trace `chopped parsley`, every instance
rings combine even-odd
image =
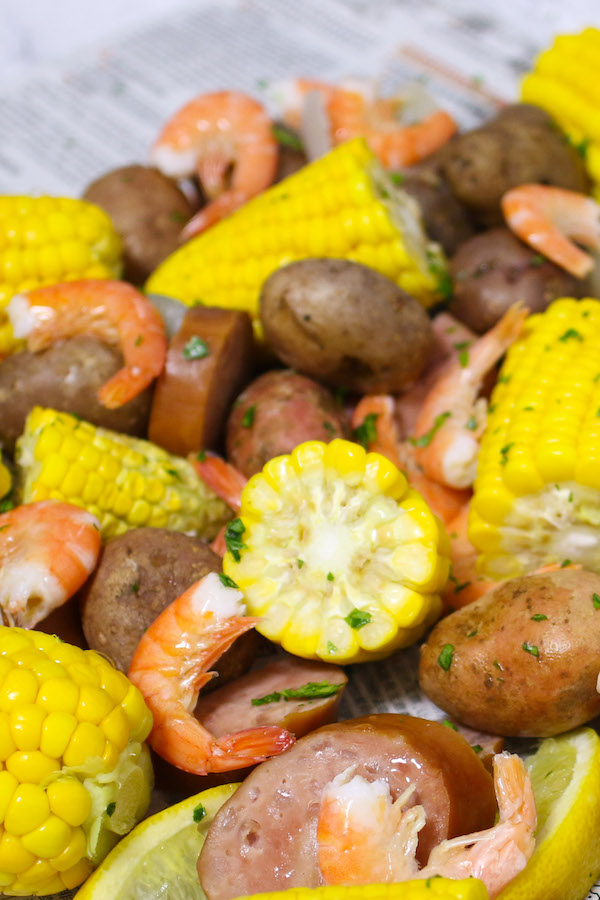
[[[186,360],[198,360],[210,355],[210,350],[206,341],[194,334],[185,344],[183,350],[183,355]]]
[[[541,254],[536,254],[530,258],[529,263],[530,267],[539,267],[543,265],[547,261],[545,256]]]
[[[522,645],[522,649],[526,652],[538,658],[539,658],[539,651],[538,647],[526,641]]]
[[[139,592],[140,586],[140,584],[138,580],[131,585],[131,589],[130,589],[132,593],[136,594]]]
[[[409,442],[415,446],[421,448],[428,447],[437,432],[451,415],[451,411],[446,411],[439,414],[435,419],[432,428],[426,433],[417,438],[408,438]]]
[[[483,748],[481,745],[477,744],[471,746],[474,752],[478,754],[482,752]]]
[[[514,445],[514,442],[510,442],[499,450],[501,455],[500,464],[505,466],[508,461],[508,454],[510,450]]]
[[[512,375],[502,374],[498,377],[497,382],[499,384],[507,384],[510,382]]]
[[[438,657],[438,663],[444,671],[448,671],[450,668],[453,660],[454,652],[454,647],[451,643],[446,643],[442,649]]]
[[[544,614],[535,614],[530,617],[532,621],[536,621],[537,622],[546,620],[549,618]]]
[[[570,559],[566,559],[562,561],[560,565],[560,568],[565,568],[571,565],[572,564]]]
[[[224,573],[219,573],[219,578],[222,584],[226,587],[235,589],[239,589],[237,583],[229,576]]]
[[[457,725],[452,722],[448,719],[444,719],[442,723],[445,726],[455,731],[459,731]]]
[[[255,405],[252,405],[246,409],[242,418],[241,423],[242,427],[249,428],[253,425],[255,417],[256,407]]]
[[[367,451],[370,445],[376,441],[377,437],[376,421],[378,417],[378,413],[368,413],[365,417],[362,423],[354,429],[353,436],[357,442],[361,444]]]
[[[476,430],[477,426],[477,422],[475,416],[471,416],[467,421],[465,425],[465,428],[472,431]]]
[[[337,652],[338,648],[335,644],[329,640],[327,642],[327,652],[332,654]]]
[[[281,145],[301,153],[304,152],[304,148],[301,139],[296,133],[285,127],[277,123],[272,123],[271,130],[273,136],[277,141]]]
[[[240,562],[240,550],[247,548],[247,545],[242,541],[241,537],[245,530],[245,525],[239,517],[229,522],[226,527],[225,534],[225,542],[227,549],[232,555],[236,562]]]
[[[600,609],[600,597],[597,593],[593,593],[592,597],[594,608],[599,609]]]
[[[206,451],[202,449],[197,453],[197,457],[198,461],[203,462],[206,460]]]
[[[354,608],[344,619],[351,628],[358,630],[372,621],[372,615],[367,611],[361,610]]]
[[[297,560],[297,565],[299,569],[303,567],[304,565],[304,560],[303,560],[299,558]]]
[[[193,813],[193,822],[198,823],[205,817],[207,813],[205,808],[202,803],[198,803],[196,807],[194,808]]]
[[[112,801],[108,805],[106,809],[106,813],[108,817],[112,817],[115,811],[116,807],[116,802]]]
[[[322,427],[332,435],[336,434],[336,430],[334,424],[330,421],[325,419],[322,423]]]
[[[458,355],[458,359],[461,367],[466,368],[469,362],[469,354],[467,350],[462,350]]]
[[[177,224],[182,224],[187,221],[187,217],[179,210],[173,210],[169,211],[169,220]]]
[[[14,503],[9,498],[5,498],[0,501],[0,513],[8,512],[14,508]]]
[[[389,175],[390,179],[394,185],[399,186],[405,183],[405,177],[403,173],[399,172],[390,172]]]
[[[280,691],[275,691],[260,698],[253,698],[251,702],[253,706],[259,706],[281,701],[300,700],[313,700],[332,696],[340,691],[344,685],[331,683],[327,681],[321,682],[309,682],[298,688],[284,689]]]
[[[345,403],[349,391],[348,387],[342,386],[338,386],[334,392],[334,397],[336,402],[338,406],[343,407]]]
[[[332,572],[328,572],[327,576],[327,580],[329,581],[333,581],[334,580],[334,576]]]
[[[143,337],[141,334],[137,336],[135,342],[134,341],[135,346],[140,346],[143,342]]]
[[[565,342],[571,339],[575,339],[583,343],[583,338],[581,334],[576,329],[572,328],[568,328],[559,338],[560,342]]]
[[[465,636],[468,638],[470,638],[476,636],[478,633],[478,629],[474,629]]]

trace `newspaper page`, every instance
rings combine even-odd
[[[463,0],[371,0],[212,0],[207,0],[110,43],[70,57],[59,69],[50,67],[0,93],[0,190],[4,193],[80,195],[91,181],[116,166],[147,162],[150,145],[164,122],[179,106],[200,92],[221,89],[243,90],[261,98],[277,113],[277,84],[301,75],[331,81],[351,77],[375,80],[383,93],[389,93],[417,80],[468,129],[518,97],[518,81],[542,46],[543,33],[522,26],[524,4],[506,4],[501,11]],[[405,712],[443,721],[446,715],[421,694],[417,680],[418,648],[411,648],[381,662],[352,667],[349,686],[341,705],[342,719],[378,712]],[[589,896],[600,898],[600,885]]]

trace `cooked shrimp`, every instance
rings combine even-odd
[[[95,568],[100,549],[100,525],[95,516],[77,506],[53,500],[47,500],[22,505],[0,515],[0,607],[7,624],[31,628],[64,603],[78,590]]]
[[[496,325],[466,350],[464,356],[447,364],[425,399],[415,426],[413,442],[417,449],[417,460],[423,467],[425,475],[430,479],[453,488],[465,488],[471,486],[475,477],[480,437],[485,427],[487,414],[487,401],[478,397],[485,376],[519,335],[528,311],[517,304],[510,308]]]
[[[80,280],[53,285],[14,295],[6,307],[15,337],[27,339],[28,350],[38,351],[61,339],[84,334],[94,335],[106,343],[118,346],[124,357],[125,365],[98,390],[98,401],[108,409],[118,408],[143,391],[161,371],[165,363],[167,342],[161,316],[147,298],[132,286],[122,281],[100,280]]]
[[[366,884],[399,882],[417,877],[418,867],[415,857],[419,831],[426,822],[423,806],[414,806],[407,810],[403,809],[415,788],[411,786],[392,804],[389,786],[383,779],[369,782],[362,777],[353,775],[357,766],[352,766],[333,779],[326,787],[322,797],[317,829],[318,857],[320,870],[325,884]]]
[[[221,91],[196,97],[176,113],[166,124],[151,150],[151,159],[166,175],[177,177],[189,176],[196,172],[211,202],[192,218],[183,229],[183,237],[189,238],[215,223],[241,206],[271,184],[275,175],[278,156],[278,143],[272,132],[272,123],[264,107],[254,99],[242,93],[229,91]]]
[[[501,199],[501,208],[508,226],[526,243],[576,277],[583,278],[594,268],[594,259],[578,247],[570,238],[591,249],[600,249],[600,205],[592,198],[583,194],[557,187],[537,184],[526,184],[508,191]]]
[[[535,847],[536,810],[531,782],[522,760],[516,755],[503,752],[493,756],[494,784],[499,810],[498,823],[485,830],[443,841],[431,853],[426,866],[418,871],[415,855],[419,830],[425,825],[425,814],[422,806],[414,806],[403,812],[410,789],[393,804],[385,782],[378,781],[370,783],[356,776],[349,781],[348,770],[329,784],[323,795],[317,830],[319,862],[325,884],[343,884],[392,883],[417,878],[422,879],[440,876],[458,879],[476,877],[484,882],[493,900],[526,865]]]
[[[200,477],[210,487],[213,492],[227,503],[234,512],[239,513],[241,506],[241,493],[248,479],[237,469],[214,453],[206,451],[201,460],[197,454],[191,454],[189,458]],[[224,525],[210,545],[212,550],[222,557],[226,554],[227,548],[225,541],[225,532],[228,525]]]
[[[308,79],[300,79],[295,83],[300,95],[316,91],[322,95],[330,123],[332,144],[337,145],[355,137],[364,137],[384,166],[393,169],[414,164],[437,150],[451,138],[457,129],[456,121],[444,110],[436,110],[415,124],[402,123],[399,117],[404,101],[402,97],[379,98],[364,89],[336,87]],[[293,113],[287,117],[291,122],[298,119]]]
[[[452,611],[469,604],[496,587],[499,583],[486,578],[478,573],[476,568],[477,552],[468,538],[468,525],[469,505],[467,501],[455,518],[446,524],[451,548],[451,575],[442,597],[446,610]]]
[[[245,616],[245,606],[241,592],[224,585],[216,573],[210,573],[187,590],[167,607],[144,633],[135,651],[128,674],[130,679],[140,690],[154,717],[154,725],[148,741],[156,752],[166,760],[181,769],[200,775],[212,772],[224,772],[253,765],[281,752],[295,741],[290,733],[276,726],[262,726],[214,738],[193,715],[199,691],[212,678],[211,667],[239,636],[253,627],[259,619]]]

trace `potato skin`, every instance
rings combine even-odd
[[[565,569],[543,574],[526,576],[505,582],[483,597],[443,619],[434,627],[421,651],[419,678],[421,687],[431,700],[455,718],[471,727],[495,734],[518,737],[548,737],[577,727],[600,713],[600,696],[595,689],[599,669],[600,611],[594,604],[594,594],[600,596],[600,575],[586,571]],[[440,653],[447,644],[454,649],[448,670],[439,663]]]
[[[124,278],[136,284],[142,284],[158,264],[178,247],[181,229],[191,216],[194,210],[187,198],[172,180],[155,168],[141,165],[129,165],[108,172],[90,184],[83,193],[83,198],[103,208],[109,215],[123,242],[124,258]]]
[[[466,210],[453,194],[438,165],[433,162],[426,162],[421,165],[412,167],[404,174],[402,186],[418,203],[423,217],[426,232],[430,238],[440,244],[448,257],[455,253],[459,246],[474,234],[474,227],[470,220]]]
[[[504,108],[495,118],[477,129],[458,135],[440,150],[437,158],[443,174],[456,198],[474,215],[479,223],[489,227],[503,223],[499,204],[501,196],[509,189],[518,185],[533,182],[553,185],[585,193],[589,187],[584,161],[575,149],[568,144],[565,136],[547,113],[538,107],[526,104],[515,104]]]
[[[203,540],[165,529],[148,527],[132,530],[109,540],[102,549],[98,566],[79,594],[83,629],[89,647],[110,657],[118,669],[126,673],[137,645],[143,633],[165,607],[178,597],[192,584],[210,572],[222,572],[221,558]],[[213,668],[221,674],[213,688],[247,671],[261,639],[252,631],[242,636]]]
[[[99,387],[123,366],[123,358],[120,351],[103,343],[94,337],[75,337],[57,343],[45,350],[35,353],[25,351],[6,357],[0,365],[0,442],[8,454],[13,454],[16,439],[21,435],[27,415],[34,405],[40,405],[79,415],[94,424],[123,433],[144,437],[149,415],[152,391],[148,389],[117,410],[110,410],[100,404],[96,396]]]
[[[297,445],[307,440],[319,440],[327,442],[336,437],[344,437],[346,431],[341,409],[328,389],[309,378],[289,370],[275,370],[263,374],[253,381],[240,395],[233,406],[228,419],[226,433],[226,447],[227,459],[247,477],[261,471],[266,462],[278,455],[290,453]]]
[[[360,393],[399,392],[418,377],[428,362],[432,343],[432,330],[428,316],[417,300],[401,290],[390,279],[370,268],[350,261],[327,258],[315,258],[294,262],[275,271],[264,283],[260,298],[260,313],[266,339],[275,353],[286,365],[330,385],[343,386]]]
[[[449,265],[455,291],[449,307],[451,313],[476,332],[483,333],[491,328],[518,298],[533,313],[542,311],[555,299],[566,296],[580,296],[582,290],[580,281],[524,244],[509,229],[497,228],[476,235],[461,245]]]

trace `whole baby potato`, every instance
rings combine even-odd
[[[449,265],[455,291],[449,307],[451,313],[478,334],[490,329],[518,299],[533,313],[542,311],[555,299],[566,296],[580,296],[581,282],[524,244],[509,229],[497,228],[474,236],[461,245]]]
[[[275,271],[264,283],[260,297],[260,314],[266,340],[276,354],[286,365],[327,384],[345,387],[361,393],[399,392],[418,377],[428,362],[432,344],[432,329],[428,316],[417,300],[403,291],[388,278],[367,266],[345,260],[329,258],[315,258],[294,262]]]
[[[499,735],[519,737],[545,737],[559,734],[579,726],[600,713],[600,696],[595,688],[600,666],[600,575],[583,570],[560,569],[555,571],[525,576],[502,583],[491,592],[443,619],[435,626],[421,650],[419,677],[421,688],[433,702],[459,721],[473,728]]]

